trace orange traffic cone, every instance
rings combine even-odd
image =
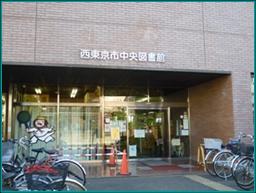
[[[112,146],[111,153],[109,160],[109,161],[108,165],[111,166],[116,166],[116,162],[114,152],[114,146]]]
[[[128,172],[128,162],[126,154],[126,150],[123,150],[123,153],[121,166],[120,171],[120,175],[129,175],[132,174]]]

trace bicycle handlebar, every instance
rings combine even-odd
[[[15,144],[17,144],[19,146],[24,147],[22,148],[27,149],[31,144],[31,140],[26,137],[28,136],[24,136],[24,137],[19,138],[21,139],[10,139],[6,140],[12,143]]]
[[[238,139],[240,142],[243,138],[247,138],[247,137],[251,139],[253,142],[254,140],[254,136],[249,134],[247,134],[243,132],[239,132],[238,137],[236,138],[231,138],[234,139]]]

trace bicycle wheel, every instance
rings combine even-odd
[[[2,163],[2,170],[4,170],[4,172],[9,173],[17,173],[17,175],[20,171],[21,173],[22,168],[18,166],[14,165],[11,163]]]
[[[224,179],[228,178],[232,176],[232,171],[231,167],[232,159],[234,158],[234,154],[230,152],[224,151],[225,152],[221,152],[215,157],[213,167],[214,165],[214,170],[217,176],[223,179]]]
[[[83,185],[79,182],[73,179],[67,178],[66,178],[64,183],[65,184],[61,185],[61,190],[60,188],[54,189],[52,190],[58,190],[75,191],[85,191],[87,190],[84,185]],[[51,187],[60,187],[59,185],[63,183],[63,179],[57,179],[59,180],[55,180],[51,185]]]
[[[240,160],[244,158],[244,156],[235,156],[237,157],[233,159],[232,170],[232,176],[234,177],[235,176],[234,171],[235,173],[235,169]]]
[[[253,159],[249,157],[246,157],[240,160],[239,161],[234,170],[234,178],[238,186],[242,188],[243,189],[247,190],[251,189],[254,183],[254,161]]]
[[[16,176],[13,180],[15,190],[24,191],[28,190],[28,186],[26,178],[23,172],[20,173],[20,174]]]
[[[8,177],[6,178],[2,176],[2,182],[5,184],[7,182],[9,187],[11,187],[15,189],[16,190],[27,190],[27,186],[24,174],[23,173],[22,168],[15,166],[10,163],[3,163],[2,166],[2,174],[5,173]]]
[[[210,175],[215,176],[216,176],[216,173],[214,171],[213,164],[213,160],[214,156],[218,153],[218,150],[212,150],[208,152],[205,157],[205,164],[206,170]]]
[[[57,166],[59,164],[67,164],[68,166],[67,177],[71,179],[73,179],[84,185],[86,184],[86,174],[85,170],[81,164],[76,161],[67,159],[61,159],[63,160],[59,160],[53,163],[53,166]]]

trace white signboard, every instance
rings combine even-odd
[[[172,146],[180,146],[180,139],[178,138],[174,138],[171,140]]]
[[[181,136],[188,136],[189,134],[189,130],[187,129],[182,129],[181,132]]]
[[[143,129],[135,129],[134,132],[134,137],[137,138],[145,138],[145,130]]]
[[[89,49],[80,49],[80,57],[81,59],[92,60],[96,59],[97,60],[127,60],[131,61],[148,62],[158,62],[162,63],[165,62],[165,54],[161,53],[149,52],[127,52],[123,51],[121,52],[113,51]]]
[[[105,124],[105,132],[111,132],[111,125],[109,124]]]
[[[129,145],[129,155],[130,157],[134,157],[137,156],[137,145]]]
[[[118,122],[119,124],[120,132],[126,132],[126,121],[120,121]]]
[[[204,138],[204,145],[205,149],[216,149],[221,150],[221,146],[223,142],[222,141],[221,139],[217,138]]]
[[[183,128],[185,129],[189,129],[188,123],[188,119],[183,119]]]

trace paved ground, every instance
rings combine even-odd
[[[132,176],[150,176],[154,175],[173,174],[182,174],[197,173],[202,171],[202,168],[198,166],[192,164],[188,162],[178,162],[180,163],[171,162],[160,160],[155,160],[151,161],[130,161],[129,164],[129,172],[130,172]],[[115,177],[120,171],[121,162],[117,164],[116,167],[110,167],[106,164],[100,163],[91,163],[85,162],[83,163],[82,163],[86,171],[89,178],[96,177]]]
[[[152,191],[156,190],[189,191],[242,191],[236,184],[233,179],[223,180],[219,178],[211,176],[208,173],[204,172],[202,168],[196,165],[194,165],[188,162],[186,163],[178,162],[178,163],[166,161],[158,160],[159,161],[153,160],[155,161],[143,161],[129,162],[129,172],[132,174],[128,176],[121,176],[117,174],[120,172],[120,163],[114,167],[110,167],[106,164],[100,163],[83,163],[87,173],[87,181],[86,188],[90,191],[116,191],[137,190]]]
[[[199,175],[194,175],[190,174],[188,175],[170,174],[172,175],[152,176],[141,176],[119,177],[97,178],[88,178],[87,189],[90,190],[116,190],[114,191],[123,190],[170,190],[193,191],[215,191],[219,190],[224,191],[232,191],[241,190],[236,186],[235,182],[230,180],[226,182],[220,179],[215,178],[207,176],[205,174]]]
[[[197,191],[237,191],[241,190],[236,184],[233,179],[225,180],[210,176],[209,174],[203,171],[201,167],[194,165],[190,163],[171,163],[167,161],[158,160],[160,161],[143,161],[129,162],[129,172],[132,174],[129,176],[122,176],[118,175],[120,168],[120,163],[115,167],[110,167],[105,164],[100,163],[96,164],[83,164],[87,172],[87,190],[110,190],[115,191],[124,190],[166,190]]]

